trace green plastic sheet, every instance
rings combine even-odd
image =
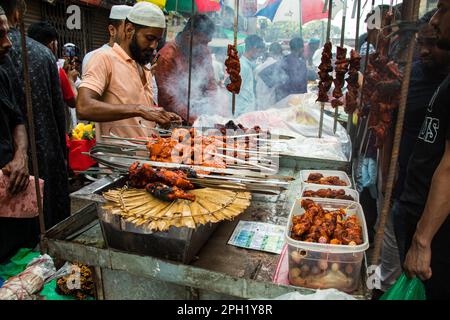
[[[382,300],[426,300],[426,294],[424,285],[418,277],[408,278],[404,272],[402,274],[392,287],[379,299]]]

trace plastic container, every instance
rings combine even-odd
[[[354,201],[359,202],[359,193],[355,190],[347,187],[335,186],[324,185],[314,184],[304,184],[304,186],[301,191],[301,192],[298,197],[304,197],[304,191],[316,191],[322,189],[342,190],[341,189],[345,190],[345,195],[349,195],[349,196],[353,197]],[[319,198],[323,198],[324,197],[314,197],[315,199]],[[335,199],[338,200],[345,200],[343,199]],[[324,198],[326,199],[333,199],[331,198]],[[351,201],[353,200],[348,200]]]
[[[310,183],[306,183],[306,182],[310,173],[321,173],[324,177],[335,176],[339,177],[341,180],[345,181],[347,185],[345,186],[339,186],[342,187],[352,188],[352,183],[350,179],[347,174],[343,171],[325,170],[303,170],[301,171],[300,172],[300,176],[302,183],[302,187],[306,186],[307,185],[314,185],[327,186],[329,185],[325,185]]]
[[[358,288],[360,277],[361,267],[364,255],[369,246],[367,228],[362,208],[360,204],[353,201],[315,198],[301,198],[296,200],[291,211],[286,229],[285,238],[288,245],[289,281],[292,285],[316,289],[322,289],[333,288],[350,293],[354,291]],[[305,212],[301,205],[301,199],[310,199],[324,208],[328,210],[335,210],[341,208],[346,209],[347,215],[357,215],[362,228],[363,244],[355,246],[324,244],[299,241],[292,239],[290,235],[292,224],[292,216],[301,215]]]

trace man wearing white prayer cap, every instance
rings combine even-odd
[[[83,60],[82,65],[82,72],[84,73],[85,68],[91,57],[97,52],[101,50],[107,50],[112,48],[115,43],[119,43],[124,36],[124,24],[126,17],[133,7],[126,5],[114,5],[111,9],[109,17],[108,30],[110,37],[109,42],[105,44],[101,47],[86,54]]]
[[[181,118],[175,114],[163,110],[153,103],[152,76],[150,70],[144,66],[149,63],[166,27],[164,14],[158,6],[145,2],[134,6],[129,13],[124,24],[124,36],[120,43],[115,43],[111,50],[98,51],[87,65],[79,91],[77,110],[80,119],[98,122],[96,129],[97,138],[101,140],[101,135],[114,135],[126,138],[147,137],[151,134],[145,128],[153,127],[156,123],[166,128],[173,122],[181,122]]]

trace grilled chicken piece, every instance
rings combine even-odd
[[[195,201],[195,195],[187,193],[180,189],[175,186],[171,187],[164,184],[160,182],[153,182],[155,183],[150,183],[145,186],[146,190],[151,194],[157,198],[164,201],[173,201],[177,199],[183,199],[191,201]]]
[[[187,179],[187,174],[181,171],[175,172],[167,170],[161,170],[157,172],[156,171],[156,176],[159,181],[170,186],[175,186],[181,189],[188,190],[190,190],[194,188],[193,184],[188,180]]]

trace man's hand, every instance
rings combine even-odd
[[[422,281],[430,279],[432,275],[431,264],[431,248],[430,244],[425,243],[418,239],[417,235],[415,235],[412,242],[411,246],[407,254],[404,266],[407,276],[411,278],[417,275]]]
[[[16,153],[14,159],[5,166],[2,170],[4,174],[10,178],[8,188],[8,192],[14,195],[26,189],[28,185],[29,181],[28,160],[26,155],[20,153]]]
[[[78,75],[79,77],[79,73],[75,68],[70,70],[69,70],[68,74],[68,78],[75,83],[77,79]]]
[[[141,117],[149,121],[152,121],[157,123],[157,124],[163,128],[170,128],[171,124],[171,117],[168,112],[166,112],[161,108],[148,107],[144,106],[139,106]]]
[[[182,125],[183,119],[178,114],[170,112],[167,112],[167,113],[169,116],[171,120],[171,123],[177,125]]]

